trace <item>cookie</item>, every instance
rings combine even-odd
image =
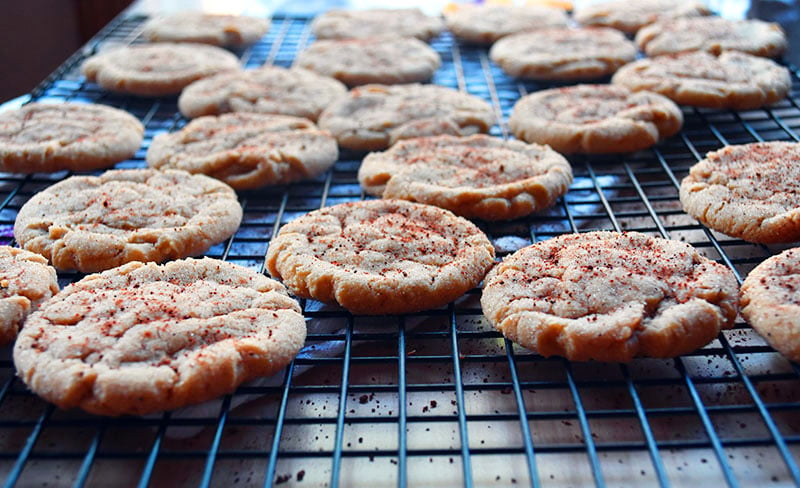
[[[573,18],[582,25],[610,27],[629,34],[634,34],[643,27],[659,21],[666,21],[679,18],[707,16],[713,14],[704,3],[692,0],[638,0],[634,2],[617,0],[579,6],[573,11]]]
[[[370,315],[410,313],[442,306],[454,300],[479,283],[494,261],[494,250],[488,239],[474,224],[444,209],[400,200],[370,200],[336,205],[312,212],[285,224],[270,243],[266,258],[266,265],[271,275],[280,280],[298,296],[338,304],[353,313]]]
[[[599,231],[561,236],[526,247],[507,257],[489,273],[485,281],[481,303],[485,315],[491,324],[511,340],[545,357],[557,355],[576,361],[596,360],[614,362],[627,362],[638,356],[665,358],[688,353],[711,342],[721,330],[732,327],[737,314],[738,286],[735,277],[729,269],[702,256],[688,244],[633,232],[621,233]]]
[[[158,43],[152,44],[127,46],[102,52],[87,59],[80,68],[89,82],[95,82],[104,89],[114,92],[143,96],[161,96],[178,94],[184,87],[199,79],[223,72],[239,70],[239,62],[236,56],[221,48],[202,44],[186,43]]]
[[[148,165],[157,169],[180,169],[194,174],[201,173],[223,181],[235,189],[251,189],[269,185],[287,183],[313,177],[325,171],[333,165],[339,156],[336,140],[326,132],[321,131],[309,120],[290,116],[238,113],[203,117],[196,119],[177,132],[161,134],[154,138],[146,156]]]
[[[215,259],[204,258],[176,261],[163,265],[135,262],[87,277],[70,285],[30,316],[14,347],[14,361],[18,375],[33,392],[63,409],[78,408],[97,415],[141,415],[203,402],[233,391],[243,382],[256,377],[272,375],[290,362],[305,342],[306,327],[297,302],[288,296],[283,286],[255,271]]]
[[[516,137],[532,143],[547,144],[557,151],[565,154],[576,153],[614,153],[631,152],[651,147],[661,139],[671,136],[679,131],[683,122],[682,111],[672,102],[663,96],[649,92],[632,92],[621,86],[605,85],[576,85],[571,87],[557,88],[535,92],[518,100],[508,121],[510,128]]]
[[[612,83],[624,86],[634,91],[647,90],[662,94],[680,104],[713,108],[729,108],[739,110],[753,109],[774,103],[786,97],[791,89],[791,78],[788,69],[768,59],[734,51],[725,52],[717,57],[705,52],[699,51],[673,55],[665,55],[636,61],[620,68],[612,79]]]
[[[635,39],[637,46],[650,57],[666,54],[672,54],[689,51],[704,51],[714,54],[719,54],[726,51],[739,51],[759,56],[772,57],[779,57],[787,48],[786,35],[778,24],[754,19],[742,20],[731,20],[718,17],[700,17],[677,19],[655,23],[639,30]]]
[[[354,86],[372,83],[395,84],[419,82],[429,80],[441,64],[441,60],[438,54],[424,42],[414,38],[383,38],[327,40],[316,41],[296,56],[293,66],[307,69],[322,75],[334,78],[350,86]]]
[[[203,175],[191,175],[185,171],[142,169],[108,171],[99,176],[73,176],[57,183],[36,194],[22,206],[16,218],[14,235],[21,248],[43,255],[59,270],[74,269],[85,273],[105,270],[132,261],[161,261],[201,254],[212,246],[229,238],[237,229],[242,217],[242,211],[234,191],[224,183]]]
[[[792,242],[800,240],[800,171],[796,162],[800,159],[800,144],[787,142],[764,142],[730,146],[708,153],[705,159],[692,166],[689,175],[683,179],[680,189],[680,200],[686,212],[708,227],[733,237],[738,237],[751,242],[766,243]]]
[[[402,9],[335,10],[331,10],[317,16],[313,21],[311,26],[313,34],[320,39],[341,39],[370,38],[379,36],[396,37],[413,37],[423,40],[428,40],[438,35],[444,29],[440,18],[425,15],[421,10],[414,8]]]
[[[220,74],[194,82],[183,90],[178,100],[178,106],[182,114],[188,118],[232,112],[246,112],[288,115],[308,118],[315,121],[323,109],[346,94],[347,88],[337,80],[300,68],[288,69],[276,66],[264,66],[257,69]]]
[[[51,104],[34,102],[15,110],[8,110],[0,113],[0,171],[19,173],[54,172],[64,170],[85,171],[108,167],[133,156],[139,148],[143,139],[144,127],[136,118],[124,111],[97,104],[67,103]]]
[[[389,86],[369,85],[356,88],[350,91],[347,97],[341,99],[325,109],[318,120],[320,128],[330,131],[342,147],[357,150],[381,150],[402,139],[443,134],[464,136],[488,131],[496,120],[491,106],[480,98],[437,85],[410,84]]]
[[[37,309],[42,303],[58,293],[59,289],[55,269],[48,265],[47,260],[41,256],[24,250],[7,246],[0,246],[0,345],[10,343],[15,339],[20,328],[28,314]]]
[[[566,27],[568,23],[568,17],[562,9],[533,5],[475,4],[453,4],[452,11],[445,11],[445,21],[448,28],[456,38],[467,42],[479,44],[490,44],[503,37],[521,32],[550,27]]]
[[[548,147],[481,135],[458,137],[444,135],[433,137],[402,140],[383,153],[371,153],[362,162],[358,174],[360,184],[368,194],[429,204],[447,209],[458,215],[489,220],[500,220],[517,218],[553,205],[558,197],[565,194],[572,181],[571,167],[563,157]]]
[[[558,80],[563,81],[595,79],[612,74],[621,66],[636,59],[636,46],[617,30],[597,27],[598,28],[552,28],[517,34],[502,38],[493,45],[490,51],[490,59],[500,66],[504,72],[511,76],[539,80]]]
[[[221,46],[238,47],[255,43],[270,29],[270,19],[238,15],[229,15],[184,11],[165,16],[152,19],[146,23],[143,29],[143,36],[153,42],[187,42],[200,43]]]
[[[742,316],[768,343],[791,361],[800,362],[800,248],[788,249],[764,261],[750,272],[741,287],[740,302]]]

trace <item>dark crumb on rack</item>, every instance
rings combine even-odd
[[[644,476],[646,475],[646,471],[645,470],[641,470],[640,473],[643,477]]]
[[[281,484],[285,483],[291,479],[292,479],[292,475],[290,474],[287,474],[283,475],[278,475],[276,478],[275,484]]]
[[[398,464],[397,460],[393,459],[388,460],[393,464],[396,465]]]
[[[297,473],[296,478],[298,482],[299,482],[303,481],[305,474],[305,470],[301,470]]]

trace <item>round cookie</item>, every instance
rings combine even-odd
[[[731,20],[718,17],[698,17],[677,19],[655,23],[639,30],[635,39],[637,46],[650,57],[666,54],[672,54],[689,51],[704,51],[714,54],[719,54],[726,51],[739,51],[759,56],[772,57],[779,57],[787,48],[786,35],[778,24],[754,19],[740,20]]]
[[[151,44],[127,46],[102,52],[87,59],[80,68],[88,81],[95,82],[101,87],[109,91],[142,96],[162,96],[178,94],[184,87],[199,79],[223,72],[240,69],[238,58],[224,49],[209,45],[189,43],[157,43]]]
[[[178,106],[182,114],[188,118],[232,112],[247,112],[288,115],[308,118],[315,121],[323,109],[346,94],[347,88],[337,80],[300,68],[288,69],[276,66],[264,66],[257,69],[220,74],[194,82],[183,90],[178,100]]]
[[[233,47],[238,47],[255,43],[270,29],[270,19],[238,15],[213,14],[209,13],[184,11],[165,16],[152,19],[146,23],[143,29],[143,36],[153,42],[190,42]]]
[[[480,44],[490,44],[505,36],[527,31],[550,27],[566,27],[568,23],[568,16],[562,9],[533,5],[475,4],[454,4],[453,11],[445,11],[445,21],[449,29],[455,37],[463,41]]]
[[[424,40],[428,40],[438,35],[444,29],[440,18],[427,16],[420,10],[416,8],[407,9],[378,9],[356,10],[331,10],[317,16],[313,21],[311,26],[313,34],[320,39],[342,39],[369,38],[381,36],[394,37],[413,37]]]
[[[320,128],[330,131],[342,147],[357,150],[382,150],[399,140],[417,137],[446,134],[463,136],[488,131],[496,120],[491,106],[480,98],[437,85],[410,84],[389,86],[377,85],[368,85],[352,89],[348,95],[325,109],[318,120]]]
[[[693,0],[636,0],[636,2],[615,0],[579,6],[573,11],[573,19],[584,25],[610,27],[629,34],[634,34],[641,28],[656,22],[685,17],[695,17],[711,15],[712,13],[704,3]]]
[[[43,255],[59,270],[75,269],[85,273],[105,270],[132,261],[161,261],[201,254],[212,246],[229,238],[237,229],[242,217],[242,211],[234,191],[224,183],[203,175],[192,175],[184,171],[142,169],[108,171],[99,176],[73,176],[57,183],[36,194],[22,206],[15,221],[14,235],[21,248]]]
[[[636,59],[636,46],[617,30],[597,27],[598,28],[553,28],[521,33],[502,38],[493,45],[490,51],[490,59],[500,66],[504,72],[512,76],[540,80],[559,80],[563,81],[595,79],[612,74],[621,66]]]
[[[551,206],[559,196],[565,194],[572,181],[571,167],[563,157],[548,147],[481,135],[458,137],[444,135],[400,141],[385,152],[369,154],[363,161],[358,172],[359,182],[367,193],[385,198],[395,198],[429,204],[444,208],[464,217],[498,220],[517,218]]]
[[[792,361],[800,362],[800,248],[788,249],[764,261],[750,272],[741,287],[740,302],[742,316],[771,346]]]
[[[0,246],[0,346],[14,341],[21,326],[28,314],[34,311],[45,301],[57,293],[59,289],[55,269],[48,265],[47,260],[41,256],[24,250],[7,246]]]
[[[686,212],[708,227],[731,236],[758,243],[794,242],[800,240],[800,170],[796,162],[800,159],[800,143],[782,142],[765,142],[740,145],[733,145],[708,153],[705,159],[692,166],[689,175],[683,179],[680,189],[680,200]]]
[[[494,262],[494,249],[486,236],[471,222],[440,208],[398,200],[370,200],[336,205],[312,212],[284,225],[276,238],[271,241],[266,258],[266,265],[271,275],[283,281],[296,295],[340,305],[353,313],[372,315],[410,313],[446,305],[477,285]]]
[[[251,189],[269,185],[287,183],[313,177],[325,171],[333,165],[339,156],[336,140],[326,132],[321,131],[309,120],[290,116],[238,113],[203,117],[194,120],[177,132],[161,134],[155,137],[147,153],[147,165],[157,169],[180,169],[194,174],[201,173],[223,181],[235,189]]]
[[[329,76],[351,86],[373,83],[396,84],[428,81],[441,64],[441,60],[438,54],[424,42],[414,38],[384,38],[322,40],[315,42],[296,56],[293,66],[308,69],[325,76]]]
[[[15,110],[0,112],[0,171],[19,173],[54,172],[63,170],[84,171],[108,167],[133,156],[139,148],[143,139],[144,127],[136,118],[124,111],[110,107],[96,104],[68,103],[51,104],[34,102]]]
[[[624,87],[611,85],[575,85],[575,86],[538,91],[524,97],[517,101],[508,122],[510,128],[516,137],[532,143],[547,144],[557,151],[565,154],[576,153],[587,153],[591,154],[633,152],[653,146],[661,139],[671,136],[679,131],[683,122],[682,112],[672,101],[658,94],[647,92],[631,92]]]
[[[713,108],[729,108],[739,110],[753,109],[774,103],[786,97],[791,89],[791,77],[788,69],[768,59],[734,51],[725,52],[717,57],[706,52],[698,51],[672,55],[666,55],[638,60],[619,69],[612,79],[612,83],[624,86],[634,91],[647,90],[662,94],[680,104]]]
[[[729,269],[702,256],[687,243],[652,237],[635,232],[621,233],[599,231],[561,236],[526,247],[507,257],[488,274],[485,281],[481,303],[485,317],[509,339],[545,357],[557,355],[576,361],[596,360],[614,362],[627,362],[638,356],[665,358],[688,353],[712,341],[721,330],[732,327],[737,313],[738,286],[735,277]]]
[[[289,363],[305,342],[306,327],[297,302],[288,296],[283,286],[258,272],[218,260],[205,258],[176,261],[163,265],[135,262],[87,277],[70,285],[30,316],[15,345],[14,362],[19,376],[36,394],[64,409],[77,407],[97,415],[142,415],[203,402],[234,391],[238,385],[256,377],[272,375]]]

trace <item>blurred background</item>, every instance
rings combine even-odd
[[[114,17],[127,9],[126,14],[148,14],[187,9],[266,16],[276,11],[298,15],[310,15],[332,8],[405,7],[419,6],[429,14],[439,13],[449,1],[443,0],[157,0],[0,0],[0,34],[3,38],[0,44],[0,66],[4,66],[4,76],[0,77],[0,103],[24,94],[32,89]],[[708,0],[706,4],[726,18],[757,18],[780,22],[789,37],[790,49],[784,60],[795,65],[800,64],[800,0]],[[493,0],[497,3],[555,3],[553,0]],[[557,1],[559,5],[595,3],[599,0]]]

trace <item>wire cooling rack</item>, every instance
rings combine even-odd
[[[724,486],[797,485],[800,481],[800,372],[741,322],[702,350],[673,360],[636,359],[629,364],[577,363],[534,355],[502,338],[482,318],[476,289],[441,309],[406,316],[362,317],[310,300],[301,301],[310,327],[306,348],[286,371],[264,382],[244,386],[217,402],[155,417],[106,419],[57,409],[33,396],[15,376],[9,348],[0,350],[0,475],[7,486],[392,486]],[[481,224],[502,256],[531,243],[565,233],[602,229],[631,230],[683,240],[733,269],[739,279],[780,247],[755,245],[706,230],[681,210],[677,190],[681,178],[704,153],[724,145],[766,140],[797,140],[800,120],[797,73],[791,97],[768,109],[738,112],[684,108],[685,126],[679,134],[649,150],[622,156],[571,158],[576,181],[554,207],[525,219]],[[263,271],[266,246],[284,222],[319,207],[364,198],[356,179],[360,155],[344,154],[332,170],[312,181],[239,193],[245,216],[240,229],[230,240],[211,249],[208,255]],[[78,66],[87,55],[114,45],[140,42],[143,16],[116,20],[32,92],[32,100],[97,102],[125,109],[141,119],[146,127],[144,146],[123,168],[141,167],[152,136],[184,125],[173,98],[137,98],[106,93],[80,76]],[[488,61],[486,49],[459,45],[446,32],[431,43],[444,59],[432,82],[466,91],[490,101],[499,115],[492,134],[507,137],[506,119],[519,96],[546,86],[512,80]],[[237,53],[246,68],[268,63],[286,66],[309,41],[308,18],[275,17],[270,33],[253,47]],[[0,243],[14,243],[11,231],[19,207],[32,195],[69,173],[25,175],[0,174]],[[60,274],[62,286],[81,277],[76,274]]]

